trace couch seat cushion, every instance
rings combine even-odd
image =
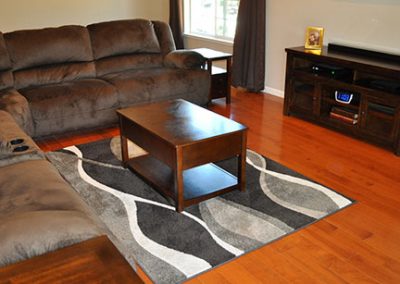
[[[145,103],[171,99],[182,98],[193,103],[201,105],[205,105],[208,99],[204,94],[204,88],[210,84],[210,80],[207,71],[203,70],[188,70],[169,68],[148,68],[140,70],[133,70],[105,75],[103,78],[117,87],[118,91],[118,95],[120,106],[125,107],[139,103]]]
[[[2,238],[0,242],[0,267],[4,266],[36,256],[49,252],[105,234],[102,230],[95,226],[94,222],[89,219],[82,213],[74,211],[38,211],[22,213],[12,216],[1,218],[0,231]]]
[[[0,177],[0,266],[8,264],[53,250],[94,237],[105,233],[103,225],[94,216],[92,212],[73,189],[65,182],[54,167],[47,160],[35,160],[22,162],[1,168]]]
[[[3,217],[23,212],[28,212],[48,210],[53,211],[55,210],[78,211],[85,213],[89,212],[86,205],[79,196],[65,181],[54,167],[45,159],[35,160],[26,161],[7,166],[1,168],[0,175],[0,216]]]
[[[63,131],[76,130],[82,128],[90,128],[117,121],[115,110],[118,106],[117,92],[113,86],[103,80],[95,79],[84,79],[64,83],[47,85],[23,89],[19,90],[21,94],[26,97],[29,103],[35,127],[35,132],[34,136],[40,136],[57,133]]]

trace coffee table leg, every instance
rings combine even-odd
[[[241,153],[238,157],[238,175],[237,173],[238,179],[238,186],[240,191],[245,191],[246,177],[246,147],[247,139],[246,132],[244,132],[242,138],[242,149]]]
[[[176,156],[177,163],[176,161],[175,177],[176,195],[175,199],[176,211],[178,212],[182,212],[184,208],[184,185],[183,180],[182,159],[182,150],[180,147],[177,149]]]
[[[121,140],[121,147],[122,165],[125,167],[127,167],[127,163],[129,159],[128,148],[128,139],[124,136],[122,135],[120,136]]]

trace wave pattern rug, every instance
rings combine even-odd
[[[130,171],[120,167],[120,146],[119,137],[66,148],[60,151],[48,153],[48,158],[59,170],[62,175],[94,210],[124,247],[123,253],[128,260],[134,258],[155,283],[178,283],[237,257],[306,226],[351,204],[351,200],[298,174],[291,170],[250,150],[247,151],[246,184],[246,192],[234,191],[187,208],[180,214],[175,212],[174,206]],[[230,172],[236,173],[236,160],[228,160],[218,164]]]

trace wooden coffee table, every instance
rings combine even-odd
[[[245,190],[245,171],[247,127],[203,108],[183,100],[173,100],[164,102],[147,104],[118,110],[120,125],[122,158],[124,166],[129,168],[149,183],[162,194],[173,199],[175,203],[176,211],[181,212],[185,207],[230,191],[234,189]],[[238,169],[237,176],[232,175],[214,164],[214,162],[237,156],[238,162]],[[128,139],[147,151],[149,154],[129,159],[127,143]]]

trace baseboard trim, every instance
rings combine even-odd
[[[262,92],[266,93],[279,97],[284,98],[284,91],[276,89],[269,87],[265,87],[263,91]]]

